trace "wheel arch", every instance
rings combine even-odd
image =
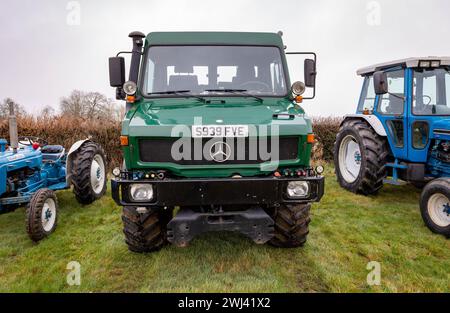
[[[340,125],[341,127],[345,121],[358,119],[366,121],[373,129],[378,135],[383,137],[387,137],[387,134],[385,129],[382,123],[378,117],[374,115],[355,114],[351,115],[346,115]]]
[[[87,142],[92,142],[91,138],[86,138],[88,139],[80,140],[78,141],[73,144],[69,150],[67,157],[66,164],[66,182],[67,186],[71,186],[71,176],[72,176],[71,172],[72,166],[72,162],[76,152]]]

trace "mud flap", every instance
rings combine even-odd
[[[263,244],[270,240],[274,235],[274,222],[270,216],[262,209],[255,208],[244,211],[215,213],[199,213],[186,209],[181,211],[171,220],[167,226],[168,241],[177,246],[182,247],[187,246],[190,241],[196,236],[202,233],[217,231],[228,231],[241,233],[248,237],[258,244]]]

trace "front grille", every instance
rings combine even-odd
[[[272,142],[270,138],[263,142],[247,138],[229,138],[225,140],[208,138],[198,139],[189,138],[183,139],[182,145],[178,138],[165,138],[139,139],[139,150],[140,160],[144,162],[156,162],[154,163],[167,162],[182,165],[203,165],[236,164],[258,164],[271,161],[296,160],[298,156],[299,137],[279,137],[279,149],[278,158],[276,155],[276,149],[272,149]],[[220,152],[220,146],[229,153],[230,159],[215,155],[216,161],[210,155]],[[172,148],[175,143],[174,154],[172,156]],[[229,148],[225,147],[222,142],[227,143]],[[270,157],[270,153],[274,154]],[[260,153],[262,149],[263,154]]]

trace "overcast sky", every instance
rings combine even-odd
[[[288,47],[287,51],[315,51],[318,55],[317,99],[303,103],[309,115],[341,115],[354,112],[362,80],[355,73],[358,68],[375,63],[413,56],[450,55],[450,1],[444,0],[339,0],[281,0],[227,1],[205,0],[175,1],[167,0],[139,1],[85,0],[73,1],[51,0],[2,0],[0,4],[0,99],[11,97],[23,105],[30,112],[37,113],[43,106],[48,105],[58,108],[60,98],[75,89],[102,92],[113,99],[115,91],[109,86],[107,60],[120,50],[130,50],[131,42],[127,36],[132,30],[139,30],[145,33],[156,31],[252,31],[271,32],[284,31],[283,40]]]

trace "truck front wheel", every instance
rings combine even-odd
[[[157,251],[167,243],[167,225],[171,218],[172,210],[165,209],[143,208],[138,208],[147,212],[139,211],[137,207],[124,207],[123,210],[122,219],[124,227],[123,231],[125,235],[125,241],[130,251],[141,253],[145,253]]]
[[[309,231],[310,213],[311,204],[304,204],[290,205],[282,204],[274,210],[274,214],[272,217],[275,223],[274,237],[268,242],[274,246],[284,248],[293,248],[303,246],[306,242]]]

